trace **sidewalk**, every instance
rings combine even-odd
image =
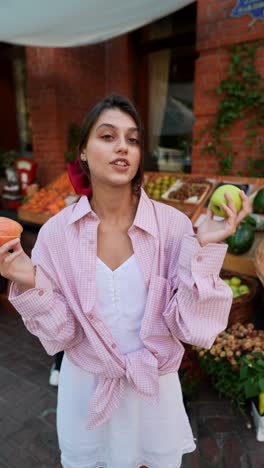
[[[59,455],[56,432],[56,404],[57,390],[48,385],[49,372],[52,362],[52,358],[46,354],[38,340],[27,332],[19,316],[11,307],[3,295],[0,299],[0,468],[60,468]],[[192,454],[184,456],[182,468],[264,468],[264,443],[256,442],[254,427],[247,429],[245,422],[240,416],[232,414],[228,401],[218,399],[213,389],[202,389],[196,402],[192,402],[188,411],[195,437],[197,438],[197,450]]]

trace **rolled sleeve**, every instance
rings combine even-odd
[[[35,288],[30,289],[22,293],[19,287],[16,283],[11,283],[9,294],[9,298],[8,298],[11,303],[23,318],[26,319],[30,318],[39,313],[39,311],[46,312],[50,311],[51,306],[53,298],[53,293],[52,286],[51,282],[47,276],[41,268],[42,267],[36,266],[36,283]]]
[[[204,277],[210,275],[218,275],[222,267],[228,246],[223,243],[216,243],[208,244],[202,248],[195,236],[185,235],[183,239],[182,244],[181,250],[179,258],[179,269],[183,269],[189,271],[191,271],[194,276]]]
[[[175,288],[175,292],[164,314],[164,317],[169,329],[174,337],[184,342],[203,347],[208,348],[212,345],[217,335],[226,328],[229,314],[232,302],[232,295],[230,287],[221,279],[219,275],[227,249],[227,245],[223,244],[208,244],[202,248],[195,236],[185,235],[183,239],[179,259],[179,266],[177,284]]]

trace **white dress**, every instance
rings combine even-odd
[[[97,383],[97,376],[83,370],[71,362],[65,353],[61,368],[58,394],[57,425],[62,464],[63,468],[138,468],[142,465],[152,468],[180,468],[182,455],[195,449],[195,445],[192,433],[182,400],[182,394],[177,371],[172,373],[159,377],[160,394],[158,407],[141,399],[126,382],[125,397],[109,421],[93,430],[88,430],[86,426],[89,401]],[[97,307],[124,354],[135,351],[143,347],[139,334],[147,296],[142,273],[139,268],[134,255],[113,271],[98,258],[96,278],[97,290]]]

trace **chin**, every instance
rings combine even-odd
[[[108,180],[108,184],[109,182],[112,186],[121,187],[123,186],[124,187],[128,185],[131,185],[133,180],[134,176],[132,178],[127,175],[126,175],[121,176],[111,177],[111,180]]]

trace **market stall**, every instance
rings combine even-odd
[[[233,184],[244,190],[251,200],[261,187],[264,187],[264,178],[256,178],[225,176],[200,176],[193,174],[189,174],[166,172],[145,172],[144,181],[144,188],[150,197],[160,202],[168,204],[185,213],[191,219],[195,230],[205,215],[211,195],[219,185],[228,183]],[[40,225],[44,223],[52,216],[57,213],[66,206],[76,201],[78,198],[70,181],[66,170],[51,183],[37,192],[32,196],[28,197],[18,210],[18,219]],[[224,264],[225,269],[253,277],[257,277],[255,265],[254,261],[255,257],[255,253],[259,243],[263,238],[263,231],[256,231],[254,241],[250,248],[246,253],[239,255],[227,253]]]

